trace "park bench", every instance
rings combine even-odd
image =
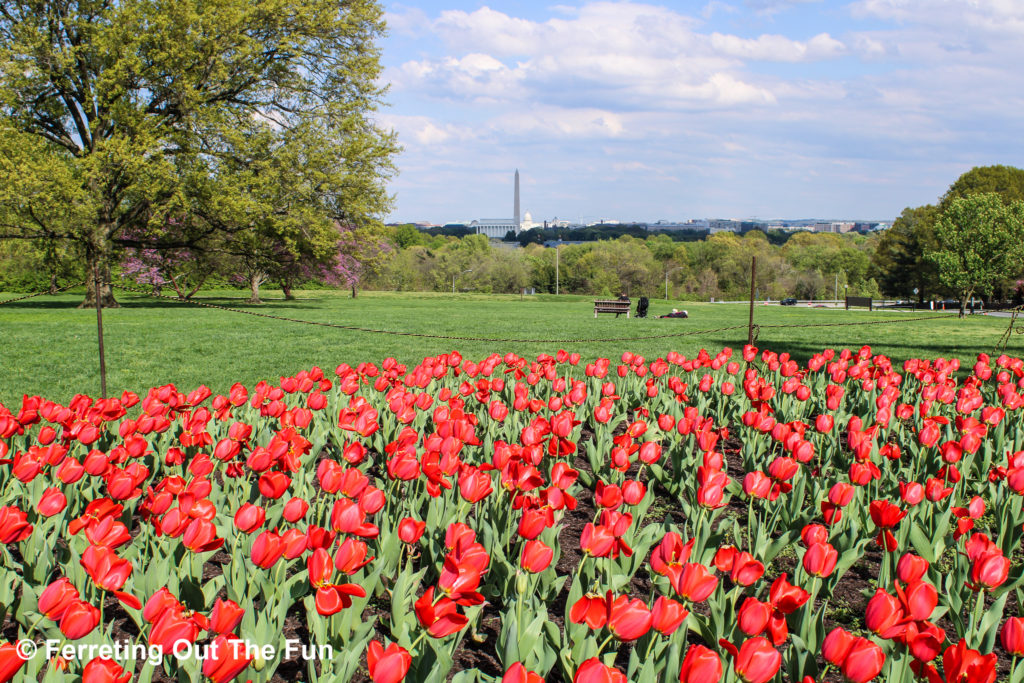
[[[628,298],[623,300],[594,300],[594,316],[597,317],[598,313],[615,313],[617,317],[624,312],[629,319],[630,315],[630,309],[631,303]]]

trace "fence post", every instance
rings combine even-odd
[[[749,310],[748,335],[748,345],[753,345],[754,329],[753,318],[754,320],[754,304],[755,292],[756,270],[756,256],[752,256],[751,267],[751,284]]]
[[[107,396],[105,359],[103,333],[102,316],[102,293],[98,269],[98,263],[94,262],[93,266],[94,284],[94,290],[96,306],[98,335],[99,365],[101,384],[101,396],[104,400]]]

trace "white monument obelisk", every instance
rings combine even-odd
[[[519,173],[516,168],[514,179],[514,215],[513,217],[515,234],[518,235],[521,229],[520,200]]]

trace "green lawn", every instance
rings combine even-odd
[[[219,393],[238,380],[250,386],[260,379],[275,379],[317,364],[329,372],[341,362],[379,361],[391,355],[406,363],[455,349],[471,359],[509,351],[530,357],[564,348],[590,358],[601,356],[616,358],[626,349],[653,358],[673,350],[692,356],[702,347],[713,352],[726,345],[738,348],[746,341],[746,329],[683,337],[634,341],[541,343],[448,340],[341,330],[267,319],[120,293],[121,308],[103,311],[109,393],[114,394],[172,382],[185,391],[204,383]],[[266,304],[249,307],[238,292],[203,293],[200,301],[300,319],[396,331],[495,339],[580,340],[645,336],[745,325],[748,313],[745,305],[651,301],[651,315],[666,313],[673,306],[689,310],[689,320],[593,317],[591,297],[542,295],[538,296],[367,292],[352,300],[344,291],[299,291],[297,301],[285,302],[272,290]],[[0,305],[0,401],[13,406],[24,392],[65,402],[76,393],[99,394],[95,311],[76,309],[82,294],[68,294]],[[977,316],[880,325],[762,329],[757,345],[805,359],[823,347],[858,348],[865,343],[893,358],[955,356],[972,361],[977,352],[990,352],[1009,323],[1008,319]],[[754,321],[763,325],[902,320],[923,313],[850,311],[758,305]],[[1024,338],[1014,334],[1007,351],[1019,355],[1024,352]],[[16,296],[0,293],[0,301]]]

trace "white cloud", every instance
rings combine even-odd
[[[767,61],[796,62],[834,58],[844,53],[845,47],[842,42],[836,40],[826,33],[819,34],[805,42],[792,40],[780,35],[763,35],[755,39],[744,39],[736,36],[713,33],[710,38],[712,47],[719,53],[748,61]]]
[[[813,0],[701,0],[687,15],[671,6],[582,0],[582,5],[548,8],[548,17],[536,20],[489,8],[431,14],[393,8],[392,30],[418,31],[423,40],[403,43],[403,58],[393,61],[384,76],[407,116],[389,117],[407,151],[401,162],[407,189],[419,184],[409,174],[429,172],[440,199],[456,205],[468,189],[503,180],[480,177],[486,171],[516,165],[538,181],[533,215],[545,215],[543,196],[549,197],[548,215],[590,211],[610,212],[608,207],[636,205],[632,218],[700,216],[699,207],[725,207],[729,213],[787,213],[787,207],[807,207],[806,213],[839,216],[845,206],[879,219],[910,205],[934,200],[959,173],[977,163],[1012,163],[1023,154],[1024,73],[1015,66],[1024,60],[1024,0],[859,0],[815,6]],[[850,15],[867,21],[872,30],[851,30]],[[658,184],[675,177],[685,179],[679,190]],[[623,184],[606,185],[607,177],[618,177]],[[459,198],[445,193],[459,187]],[[482,208],[469,214],[495,213]]]
[[[473,131],[467,127],[450,124],[442,123],[425,116],[396,115],[388,113],[381,113],[376,116],[377,124],[396,131],[402,144],[413,142],[421,146],[435,146],[443,143],[455,141],[464,141],[474,137]]]
[[[500,115],[490,121],[489,127],[496,132],[521,136],[540,134],[546,137],[574,138],[572,137],[595,138],[618,137],[626,131],[623,119],[620,115],[597,109],[567,109],[543,107],[532,107],[521,111],[515,111]]]
[[[486,7],[473,11],[445,10],[428,26],[447,46],[450,56],[407,61],[391,74],[395,88],[415,89],[435,97],[492,102],[538,102],[551,106],[566,106],[577,100],[619,109],[761,106],[776,104],[778,97],[772,90],[772,79],[747,74],[743,66],[756,62],[802,62],[836,58],[847,52],[844,43],[825,32],[801,41],[776,34],[747,38],[719,33],[700,33],[701,20],[659,6],[620,2],[593,2],[577,8],[560,8],[561,15],[541,22],[518,18]]]

